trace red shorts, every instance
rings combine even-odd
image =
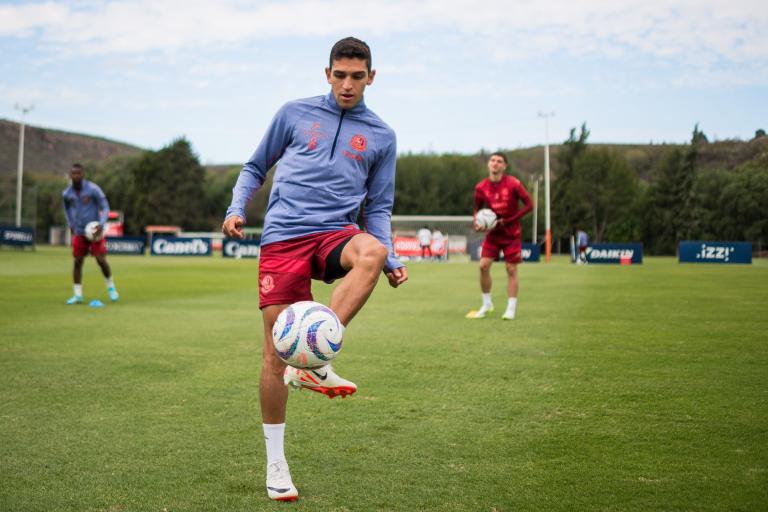
[[[495,236],[488,234],[482,244],[481,251],[481,257],[497,260],[502,250],[504,254],[504,260],[508,263],[517,264],[522,262],[522,255],[521,251],[522,247],[521,239]]]
[[[105,237],[98,241],[90,241],[83,235],[74,235],[72,241],[73,257],[84,257],[89,253],[94,256],[103,255],[107,254],[106,242]]]
[[[261,249],[259,267],[259,308],[277,304],[291,304],[298,301],[312,300],[311,287],[311,279],[322,280],[325,274],[326,258],[339,244],[363,231],[351,226],[341,230],[317,233],[265,245]]]

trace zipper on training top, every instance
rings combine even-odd
[[[334,155],[338,137],[342,123],[343,118],[345,114],[346,110],[342,110],[341,112],[339,121],[336,133],[334,139],[330,156],[330,159],[332,159]]]

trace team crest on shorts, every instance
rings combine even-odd
[[[265,275],[261,280],[261,291],[265,294],[269,293],[275,286],[273,277],[270,275]]]
[[[367,147],[367,140],[362,134],[356,134],[351,138],[350,145],[354,150],[361,152],[365,151]]]

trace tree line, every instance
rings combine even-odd
[[[595,242],[642,242],[649,254],[674,254],[679,240],[742,240],[752,242],[756,249],[765,248],[768,236],[768,143],[757,144],[750,158],[733,168],[701,166],[702,149],[709,143],[705,135],[695,126],[689,144],[666,148],[661,158],[649,169],[639,170],[636,162],[618,150],[589,144],[589,131],[585,125],[572,129],[568,138],[558,149],[552,163],[552,219],[553,239],[565,242],[576,227],[584,229]],[[181,137],[160,150],[86,163],[86,178],[101,185],[113,209],[125,212],[125,233],[139,236],[147,224],[177,225],[192,231],[218,230],[239,172],[239,166],[205,169],[187,140]],[[474,155],[440,154],[401,154],[398,159],[394,214],[415,215],[471,215],[474,185],[487,175],[485,164],[488,154],[484,151]],[[65,225],[60,197],[65,181],[60,177],[38,177],[31,178],[36,186],[38,239],[46,239],[49,225]],[[246,211],[249,225],[258,226],[262,223],[271,183],[272,172]],[[537,233],[543,238],[544,216],[543,193],[539,193]],[[523,176],[513,163],[508,170],[531,191],[531,175]],[[531,216],[522,220],[524,239],[531,240]],[[755,141],[766,136],[758,131]]]

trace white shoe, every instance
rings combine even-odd
[[[298,497],[298,491],[292,482],[290,472],[286,461],[280,460],[267,466],[266,486],[269,498],[273,500],[282,501],[296,501]]]
[[[303,388],[320,393],[324,394],[330,398],[340,396],[343,398],[356,392],[357,388],[356,384],[340,377],[333,371],[330,364],[319,368],[307,370],[287,366],[284,375],[284,380],[285,384],[297,388]]]
[[[504,314],[503,314],[501,318],[504,320],[514,320],[515,318],[515,311],[510,310],[506,310]]]
[[[482,319],[487,317],[488,315],[494,311],[494,309],[493,305],[487,306],[488,305],[483,305],[477,312],[474,317],[474,318],[478,319]]]

